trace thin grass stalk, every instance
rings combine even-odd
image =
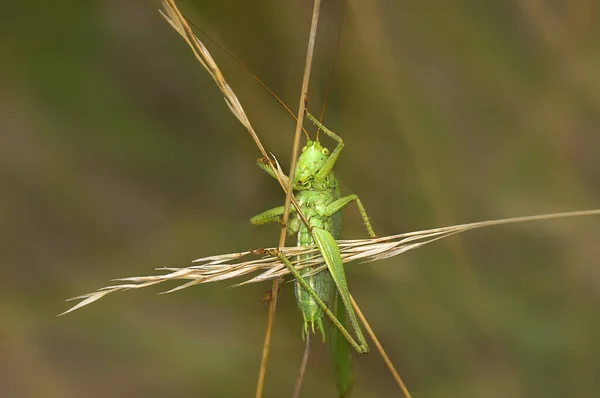
[[[392,375],[400,389],[406,398],[412,398],[412,397],[399,374],[395,368],[393,364],[373,330],[351,294],[350,295],[350,299],[353,307],[358,317],[364,326],[367,332],[371,338],[378,351],[384,362],[389,371]]]
[[[302,128],[306,106],[315,43],[318,24],[321,0],[315,0],[313,8],[305,65],[302,84],[293,145],[286,194],[278,247],[279,250],[285,246],[290,205],[293,194],[293,185],[297,160],[299,151]],[[269,314],[267,323],[260,367],[255,397],[261,398],[263,391],[271,337],[279,288],[279,279],[274,279],[272,284],[271,293],[271,300],[269,308]],[[298,390],[302,382],[302,377],[297,382]],[[304,372],[301,370],[298,376],[303,376]],[[307,222],[305,222],[306,226],[310,228]],[[303,366],[307,365],[303,360]]]
[[[298,398],[301,390],[303,380],[307,365],[308,358],[310,350],[310,333],[307,333],[305,337],[305,347],[304,352],[301,363],[296,380],[292,398]]]

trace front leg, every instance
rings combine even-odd
[[[270,223],[279,223],[283,215],[284,211],[284,206],[280,206],[267,210],[255,216],[250,219],[251,224],[256,225],[262,225]],[[290,214],[296,213],[296,209],[293,207],[289,208]]]
[[[325,163],[318,172],[314,178],[323,179],[330,174],[341,153],[341,152],[345,145],[342,139],[336,134],[330,130],[317,120],[314,116],[307,112],[306,115],[307,119],[309,120],[314,124],[326,134],[337,142],[337,146],[332,152]]]
[[[266,172],[272,177],[277,180],[278,179],[273,170],[270,166],[270,163],[272,163],[271,159],[266,158],[262,157],[264,158],[259,158],[256,163],[256,165],[264,171]],[[283,183],[287,186],[288,182],[288,178],[285,174],[281,173],[283,179]]]

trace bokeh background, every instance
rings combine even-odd
[[[0,38],[0,176],[1,180],[0,397],[233,397],[254,395],[267,312],[261,297],[270,284],[231,288],[228,282],[196,287],[170,295],[156,295],[167,286],[113,295],[65,317],[55,317],[70,306],[63,300],[107,285],[112,278],[152,274],[157,266],[188,264],[193,258],[276,244],[279,227],[252,227],[247,218],[282,202],[284,196],[274,181],[253,165],[259,153],[246,132],[228,110],[218,90],[182,40],[160,17],[156,1],[12,2],[4,4]],[[310,110],[319,114],[335,66],[324,122],[343,137],[347,145],[337,169],[345,193],[359,193],[379,235],[499,218],[600,207],[600,26],[596,1],[375,1],[324,1],[310,93]],[[415,397],[588,397],[600,394],[600,316],[599,219],[588,217],[477,230],[383,262],[347,266],[350,288]],[[251,69],[295,111],[297,105],[312,2],[198,0],[179,3],[182,11]],[[294,121],[244,70],[220,50],[207,42],[263,141],[284,165],[289,162]],[[265,397],[290,396],[302,354],[301,321],[290,284],[281,291],[267,376]],[[355,397],[382,397],[400,394],[376,352],[355,358]],[[336,395],[325,346],[314,340],[302,396],[327,397]],[[365,236],[356,210],[345,211],[345,237]]]

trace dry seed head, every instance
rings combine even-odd
[[[166,273],[158,275],[122,278],[115,280],[123,283],[108,286],[90,293],[67,300],[83,300],[60,315],[68,313],[92,303],[111,293],[133,289],[139,289],[174,280],[186,282],[164,293],[168,293],[187,288],[194,285],[228,280],[257,274],[235,286],[271,280],[284,277],[290,273],[277,256],[265,255],[257,258],[255,249],[242,252],[205,257],[194,260],[191,266],[181,268],[177,267],[166,267],[157,269]],[[357,260],[364,262],[370,262],[392,257],[455,234],[479,228],[497,225],[546,220],[560,218],[582,216],[600,215],[600,209],[593,210],[551,214],[495,220],[437,228],[371,239],[345,240],[337,240],[344,263]],[[316,245],[308,247],[287,247],[279,249],[297,269],[312,268],[311,274],[317,273],[325,269],[322,258]],[[264,249],[267,253],[275,248]],[[298,259],[300,255],[307,258]]]

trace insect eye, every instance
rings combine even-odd
[[[322,150],[321,151],[323,155],[328,156],[329,154],[329,149],[327,148],[322,148]]]

